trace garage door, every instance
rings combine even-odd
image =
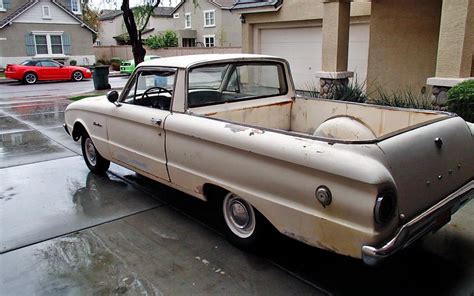
[[[300,27],[294,28],[260,29],[260,52],[263,54],[273,55],[283,57],[289,61],[296,88],[301,89],[310,90],[315,88],[319,89],[319,80],[315,78],[315,72],[321,71],[322,49],[322,27]],[[365,81],[367,71],[369,28],[369,24],[352,24],[350,30],[349,57],[348,67],[349,71],[354,71],[359,82]]]

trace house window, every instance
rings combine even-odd
[[[36,54],[39,55],[46,55],[50,54],[51,55],[63,54],[63,48],[62,35],[58,34],[35,34],[35,42]]]
[[[0,0],[0,11],[6,11],[5,6],[4,8],[3,0]]]
[[[207,11],[204,11],[204,27],[214,27],[215,25],[215,10],[211,10]]]
[[[61,35],[50,35],[51,46],[51,50],[52,54],[63,54],[62,37]]]
[[[50,7],[46,5],[43,5],[42,8],[43,19],[51,19],[50,11]]]
[[[48,50],[47,35],[35,35],[35,39],[36,53],[39,54],[48,54]]]
[[[192,22],[191,13],[185,13],[185,29],[190,29],[192,26]]]
[[[204,38],[204,43],[205,47],[214,47],[215,45],[215,35],[207,35],[203,36]]]
[[[79,1],[81,0],[70,0],[71,2],[71,11],[76,14],[80,14],[81,12],[80,7],[80,3]]]
[[[174,15],[173,13],[173,18],[178,19],[179,17],[179,13],[175,13]]]

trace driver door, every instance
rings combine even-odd
[[[164,128],[166,117],[170,115],[170,108],[176,74],[176,69],[144,69],[136,72],[127,85],[125,90],[122,94],[117,107],[112,109],[107,119],[107,128],[110,152],[114,161],[129,167],[138,172],[145,172],[162,179],[170,181],[166,166],[165,140],[166,134]],[[169,99],[168,105],[165,100]]]

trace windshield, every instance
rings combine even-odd
[[[175,69],[158,69],[156,70],[146,70],[138,72],[123,98],[122,102],[125,103],[145,106],[163,109],[169,109],[171,98],[173,94],[175,81],[176,71]],[[164,101],[167,104],[163,104]]]

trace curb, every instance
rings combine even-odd
[[[4,78],[0,78],[0,84],[4,84],[17,82],[16,80]]]

